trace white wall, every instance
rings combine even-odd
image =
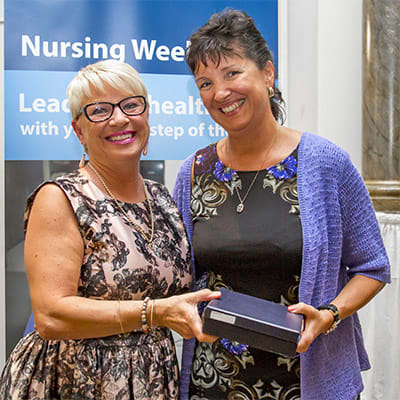
[[[181,164],[183,162],[176,160],[166,160],[165,163],[165,167],[164,182],[167,187],[171,193],[172,193],[176,178],[178,172]]]
[[[362,132],[362,0],[319,0],[318,13],[318,106],[319,112],[318,133],[334,141],[348,151],[352,157],[354,163],[361,171]]]
[[[287,18],[288,34],[288,93],[283,95],[287,103],[288,118],[287,125],[302,131],[318,132],[318,58],[317,37],[318,29],[317,22],[318,0],[288,0],[288,14]]]
[[[289,81],[288,101],[289,127],[311,131],[329,139],[345,149],[351,156],[354,164],[361,172],[362,110],[362,0],[288,0],[288,47]]]

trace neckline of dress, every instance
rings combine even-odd
[[[109,201],[115,202],[114,201],[114,199],[110,196],[109,196],[107,192],[103,191],[103,189],[98,186],[91,178],[82,173],[81,169],[77,169],[77,170],[81,177],[85,178],[91,186],[95,188],[97,191],[101,193],[103,197]],[[123,205],[132,206],[138,206],[147,208],[146,205],[146,199],[142,200],[144,201],[137,202],[135,203],[118,200],[119,203]],[[153,197],[151,195],[149,189],[149,185],[147,180],[143,178],[144,183],[146,186],[147,191],[149,195],[149,200],[151,201]]]
[[[269,167],[259,170],[262,171],[266,171],[269,169],[274,167],[287,161],[289,157],[293,156],[293,154],[297,151],[298,151],[300,145],[300,141],[297,145],[289,155],[282,160],[274,164]],[[258,170],[240,170],[232,169],[232,171],[236,171],[237,173],[244,174],[252,174],[257,173]],[[218,155],[217,148],[216,149],[217,145],[218,142],[217,142],[213,144],[213,145],[216,156],[219,161],[225,168],[229,168],[229,167],[225,165]]]

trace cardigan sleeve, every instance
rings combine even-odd
[[[191,214],[190,209],[191,187],[191,177],[192,165],[195,154],[194,153],[184,160],[178,173],[177,177],[173,191],[173,198],[177,205],[179,211],[183,220],[190,243],[192,245],[193,227],[193,223]]]
[[[184,160],[178,173],[173,192],[173,197],[181,214],[191,246],[192,256],[192,268],[193,274],[195,277],[195,271],[192,245],[193,227],[193,223],[190,211],[191,173],[192,165],[194,154],[193,154]],[[187,400],[189,395],[190,377],[191,367],[196,340],[193,338],[188,340],[184,340],[182,355],[182,366],[180,376],[180,400]]]
[[[184,176],[182,167],[181,165],[180,171],[179,169],[178,173],[173,190],[173,198],[179,209],[180,213],[182,213],[183,202],[184,198],[183,193],[184,185],[184,181],[183,176]]]
[[[339,199],[341,210],[343,233],[342,263],[349,268],[348,274],[350,278],[356,274],[361,274],[377,280],[390,283],[390,265],[383,242],[373,206],[367,189],[361,176],[351,161],[348,155],[346,154],[341,180],[339,184]]]
[[[195,154],[191,154],[190,156],[183,161],[181,166],[178,172],[173,191],[173,197],[181,213],[183,211],[183,207],[186,205],[187,201],[190,201],[190,194],[188,198],[188,194],[187,189],[191,190],[191,183],[190,181],[192,164]]]

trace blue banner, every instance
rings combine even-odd
[[[253,17],[258,28],[264,36],[274,56],[276,69],[278,51],[277,0],[217,1],[196,0],[174,1],[150,0],[23,0],[5,0],[5,160],[75,160],[81,156],[81,146],[73,133],[65,91],[68,84],[78,70],[88,64],[104,59],[112,58],[129,63],[140,72],[149,92],[151,136],[148,159],[183,159],[195,149],[217,140],[226,133],[212,121],[201,102],[200,96],[184,60],[184,54],[190,34],[205,23],[211,14],[228,6],[244,10]]]

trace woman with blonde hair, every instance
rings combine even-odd
[[[147,152],[149,135],[147,91],[138,73],[128,64],[107,59],[88,66],[79,71],[69,85],[67,91],[74,130],[90,159],[86,166],[83,158],[78,169],[39,186],[28,199],[25,217],[25,261],[35,321],[37,329],[21,339],[8,359],[0,380],[0,398],[5,399],[167,399],[177,399],[179,394],[177,361],[171,328],[187,339],[196,336],[198,340],[214,340],[201,332],[201,321],[197,312],[197,302],[217,298],[219,294],[206,290],[189,294],[192,283],[190,264],[190,247],[177,209],[166,188],[158,183],[143,179],[138,170],[141,156]]]

